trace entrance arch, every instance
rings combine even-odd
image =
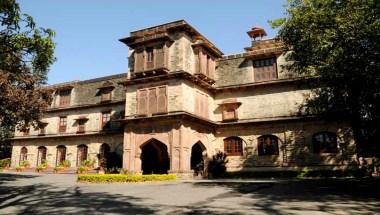
[[[204,158],[204,154],[206,151],[206,149],[204,145],[199,141],[197,143],[192,146],[191,153],[190,164],[191,162],[191,168],[194,172],[194,175],[198,175],[199,174],[203,175],[204,167],[205,163]]]
[[[148,142],[142,146],[141,145],[142,155],[141,153],[142,168],[143,174],[167,174],[169,169],[170,169],[170,160],[167,149],[167,146],[161,142],[157,140],[153,139]]]

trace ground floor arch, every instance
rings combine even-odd
[[[142,173],[145,174],[167,174],[170,168],[170,160],[167,146],[161,142],[155,139],[152,139],[146,143],[141,146],[141,165]]]
[[[203,175],[204,170],[205,166],[205,157],[207,156],[206,153],[206,149],[202,142],[199,141],[193,145],[191,149],[191,154],[190,161],[191,169],[192,171],[193,169],[194,175]]]

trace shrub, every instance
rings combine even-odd
[[[30,162],[27,160],[23,160],[25,161],[21,161],[23,162],[19,165],[24,167],[27,168],[30,166]]]
[[[47,161],[46,160],[42,160],[41,164],[36,167],[36,172],[41,172],[47,168],[48,166]]]
[[[54,172],[56,173],[61,172],[65,170],[65,167],[63,166],[58,166],[54,168]]]
[[[84,166],[80,166],[77,170],[77,173],[80,174],[87,173],[88,172],[88,168]]]
[[[0,168],[9,168],[11,164],[11,158],[8,158],[0,160]]]
[[[59,166],[64,167],[66,168],[71,167],[71,162],[68,160],[62,160],[64,161],[60,162]]]
[[[95,163],[95,160],[91,159],[93,160],[87,159],[89,160],[85,160],[81,162],[81,166],[86,167],[93,168]]]
[[[21,172],[26,168],[23,166],[17,166],[16,169],[17,172]]]
[[[217,154],[212,157],[208,164],[208,169],[207,167],[209,177],[216,178],[223,176],[226,172],[226,164],[228,163],[227,156],[226,154],[222,152],[218,152]]]
[[[156,181],[161,181],[176,180],[176,175],[174,174],[165,174],[159,175],[161,174],[145,175],[141,175],[121,174],[85,174],[81,175],[78,175],[78,181],[81,182],[99,183],[126,182],[135,182]]]

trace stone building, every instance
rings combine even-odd
[[[275,39],[263,39],[266,34],[262,28],[254,27],[247,33],[253,42],[243,53],[232,55],[225,55],[210,41],[184,20],[181,20],[132,32],[130,36],[119,40],[129,47],[128,73],[84,81],[79,81],[50,86],[55,89],[55,100],[44,116],[45,127],[27,132],[18,132],[13,140],[12,165],[17,166],[21,161],[27,159],[33,167],[45,158],[52,167],[66,159],[71,161],[72,166],[78,166],[81,160],[94,159],[111,151],[116,155],[122,156],[122,167],[132,172],[143,173],[165,173],[170,172],[187,174],[198,168],[200,163],[218,152],[225,152],[228,156],[228,170],[233,171],[241,170],[246,171],[295,168],[305,166],[316,168],[343,168],[356,163],[355,148],[350,127],[347,123],[326,121],[316,116],[308,116],[301,113],[300,108],[310,94],[310,89],[299,83],[306,77],[300,77],[282,68],[286,63],[281,42]]]

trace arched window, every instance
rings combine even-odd
[[[37,167],[38,166],[42,164],[45,159],[46,161],[47,148],[45,146],[42,146],[38,147],[37,163]]]
[[[26,147],[22,147],[20,155],[20,159],[19,164],[22,165],[24,161],[27,161],[27,155],[28,151]]]
[[[258,153],[260,156],[263,155],[278,155],[279,153],[278,141],[278,137],[277,137],[273,135],[263,135],[258,138]]]
[[[60,165],[62,162],[66,160],[66,147],[62,145],[61,145],[57,147],[57,153],[56,162],[56,166]]]
[[[80,166],[82,162],[83,161],[87,160],[88,148],[86,145],[79,145],[77,149],[77,166]]]
[[[313,147],[313,152],[316,153],[337,153],[338,149],[337,144],[337,138],[335,133],[329,132],[321,132],[314,134],[312,139]]]
[[[239,156],[243,155],[243,142],[241,138],[237,137],[229,137],[225,139],[224,140],[224,152],[228,155],[232,155]]]

